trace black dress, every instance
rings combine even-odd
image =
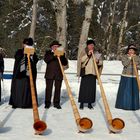
[[[24,49],[20,49],[16,52],[15,57],[15,62],[14,66],[13,75],[11,86],[11,92],[9,104],[13,106],[13,108],[31,108],[32,106],[31,92],[30,85],[30,81],[28,72],[27,67],[27,55],[24,55]],[[37,99],[36,84],[36,80],[37,72],[36,65],[38,61],[38,58],[36,54],[32,55],[34,56],[30,56],[31,66],[33,78],[33,80],[35,88],[36,99]]]
[[[78,102],[83,103],[95,103],[96,95],[96,76],[91,74],[87,74],[89,75],[84,75],[81,79],[79,94]]]

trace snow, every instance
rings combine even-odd
[[[38,63],[38,73],[37,86],[39,105],[39,111],[40,119],[43,120],[47,123],[47,129],[43,135],[34,135],[32,109],[12,109],[8,104],[10,92],[11,80],[4,79],[2,83],[2,103],[0,106],[0,119],[1,121],[0,126],[4,126],[0,128],[0,140],[19,140],[17,139],[24,140],[104,140],[139,140],[140,134],[140,110],[134,111],[126,111],[117,109],[113,106],[115,106],[116,96],[118,88],[122,66],[120,61],[104,61],[104,65],[103,74],[101,78],[108,102],[113,118],[120,118],[124,120],[125,126],[122,132],[117,134],[110,134],[107,128],[106,118],[104,113],[104,109],[100,92],[99,86],[97,83],[97,89],[96,104],[93,110],[89,110],[86,106],[83,110],[79,110],[81,118],[86,117],[90,118],[93,122],[93,129],[86,133],[78,133],[78,132],[74,117],[70,103],[65,86],[64,81],[62,85],[61,101],[62,109],[58,110],[52,107],[49,109],[44,109],[44,105],[45,85],[44,73],[46,66],[43,60]],[[74,98],[78,108],[79,108],[78,99],[79,83],[75,73],[76,73],[76,61],[69,61],[69,69],[65,71]],[[14,59],[5,59],[5,70],[8,73],[13,70]],[[117,75],[104,75],[106,74],[119,74]]]

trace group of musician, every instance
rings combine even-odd
[[[96,51],[96,45],[94,39],[88,39],[83,50],[80,53],[77,63],[77,76],[81,78],[78,101],[80,104],[79,108],[83,110],[86,103],[89,109],[94,109],[96,102],[96,80],[97,78],[94,64],[92,54],[94,54],[96,59],[96,63],[98,67],[99,71],[103,68],[103,61],[102,54]],[[140,108],[139,97],[139,90],[138,85],[135,74],[132,60],[134,60],[138,71],[140,68],[140,59],[138,55],[138,49],[134,44],[130,44],[127,48],[125,54],[123,54],[121,58],[123,69],[119,86],[116,101],[115,107],[120,109],[129,110],[137,110]],[[29,70],[28,65],[27,54],[24,54],[24,48],[27,47],[33,46],[34,43],[32,38],[25,38],[23,41],[22,48],[17,50],[14,57],[15,59],[13,74],[11,85],[11,91],[9,103],[14,108],[32,108],[31,87],[30,88]],[[61,45],[57,40],[51,42],[44,55],[44,60],[46,64],[45,79],[46,85],[44,102],[45,104],[45,108],[48,109],[52,106],[57,109],[61,109],[60,99],[61,95],[61,89],[63,77],[59,62],[55,53],[55,52]],[[38,57],[36,53],[32,54],[34,55],[30,55],[30,59],[34,85],[35,89],[36,100],[38,99],[37,94],[36,84],[37,72],[37,67]],[[4,70],[4,63],[3,58],[0,54],[0,77],[1,81]],[[66,57],[65,52],[60,58],[61,62],[64,67],[68,67],[68,60]],[[116,65],[111,67],[115,69]],[[0,93],[0,102],[1,100],[1,91]],[[53,92],[53,85],[54,87],[54,94]],[[52,100],[52,95],[54,95],[53,98]],[[1,83],[0,86],[1,89]],[[38,105],[38,100],[37,103]]]

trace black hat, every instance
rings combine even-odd
[[[61,44],[56,40],[55,40],[51,42],[50,47],[54,46],[52,45],[57,45],[61,46],[63,44]]]
[[[87,40],[86,44],[88,44],[86,45],[92,44],[96,45],[94,40]]]
[[[128,45],[127,51],[128,53],[129,49],[134,49],[132,50],[137,51],[137,49],[135,45],[133,44],[129,44],[131,45]]]
[[[23,41],[23,45],[24,44],[31,46],[33,45],[33,40],[30,36],[29,38],[25,38]]]

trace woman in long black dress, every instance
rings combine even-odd
[[[24,54],[24,47],[29,46],[33,46],[33,42],[32,38],[25,38],[23,42],[23,48],[17,50],[17,52],[15,54],[15,62],[14,66],[12,82],[11,87],[11,94],[9,104],[12,105],[13,108],[31,108],[32,106],[31,92],[30,85],[29,73],[27,65],[28,59],[27,61],[27,56],[28,55]],[[30,56],[31,66],[33,76],[33,80],[35,88],[36,99],[37,99],[36,86],[36,80],[37,72],[36,65],[38,61],[38,58],[36,54],[34,53],[35,54]]]

